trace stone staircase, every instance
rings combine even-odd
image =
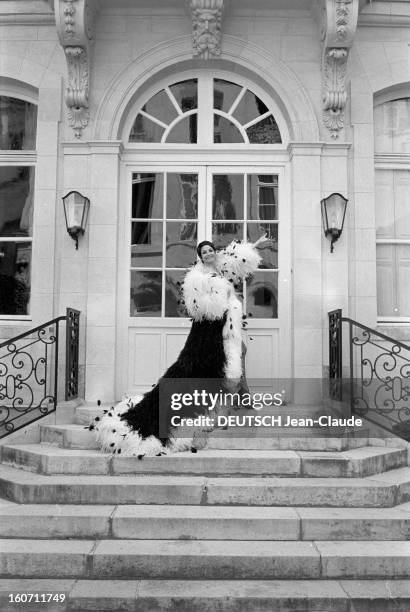
[[[102,454],[96,448],[93,433],[83,428],[102,408],[83,406],[76,408],[74,423],[41,426],[38,443],[5,442],[1,449],[0,482],[0,611],[24,610],[166,611],[366,612],[409,612],[410,604],[410,469],[407,465],[407,449],[398,445],[374,445],[365,437],[356,438],[348,433],[337,437],[333,432],[295,437],[284,433],[261,436],[250,427],[244,437],[229,437],[227,431],[214,431],[203,451],[142,459]],[[10,593],[65,594],[65,602],[11,603]]]

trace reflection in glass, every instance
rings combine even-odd
[[[162,276],[162,271],[131,271],[130,298],[130,316],[152,317],[161,317],[161,312]]]
[[[248,220],[278,220],[278,179],[277,175],[248,175],[247,180],[247,198]]]
[[[228,220],[243,219],[244,213],[244,179],[242,174],[213,174],[213,194],[212,217],[215,220]]]
[[[395,238],[395,233],[394,186],[394,170],[381,169],[377,168],[375,172],[375,197],[376,235],[380,238]]]
[[[188,267],[196,261],[197,229],[197,224],[190,222],[167,222],[166,231],[166,266],[170,268]]]
[[[170,89],[178,104],[182,112],[185,112],[194,109],[198,108],[198,92],[197,79],[191,79],[189,80],[183,81],[170,86],[169,90]]]
[[[399,316],[410,316],[410,245],[396,245],[396,257],[398,269],[398,275],[397,284],[399,288]]]
[[[197,219],[198,215],[198,174],[167,173],[167,210],[166,215],[168,219]]]
[[[377,281],[378,303],[378,314],[381,316],[402,317],[406,317],[410,316],[410,245],[394,244],[377,244]]]
[[[248,317],[259,318],[278,318],[278,276],[276,272],[264,272],[256,271],[247,282],[247,311]]]
[[[282,142],[280,133],[276,122],[272,115],[271,115],[250,126],[246,131],[251,144],[277,144]]]
[[[233,115],[243,126],[257,117],[265,113],[269,110],[263,102],[254,94],[248,90],[242,98],[234,112]]]
[[[5,315],[29,315],[29,310],[30,291],[31,281],[31,242],[0,242],[0,314]]]
[[[0,166],[0,236],[32,236],[33,209],[34,181],[34,168],[27,166],[22,167],[14,166]]]
[[[278,269],[278,224],[268,223],[249,223],[247,229],[247,240],[253,243],[255,242],[266,232],[272,243],[257,247],[258,252],[262,259],[259,267],[267,269]]]
[[[376,227],[377,238],[395,238],[410,239],[410,216],[408,213],[408,207],[410,188],[410,171],[396,169],[390,170],[377,168],[375,174]]]
[[[144,142],[159,143],[165,130],[164,128],[143,115],[138,114],[131,129],[129,140],[131,142]]]
[[[233,103],[237,98],[243,87],[225,80],[219,79],[214,79],[214,108],[228,113]]]
[[[395,234],[397,238],[410,239],[410,224],[409,205],[410,183],[410,171],[397,169],[393,171],[394,173],[394,199],[395,221]]]
[[[131,267],[160,267],[162,264],[162,246],[163,222],[132,222],[131,249]]]
[[[377,260],[377,294],[378,312],[379,316],[399,316],[397,300],[396,275],[396,259],[395,254],[396,246],[391,244],[379,244],[376,246]]]
[[[0,150],[34,150],[36,145],[37,106],[23,100],[5,96],[0,96]]]
[[[167,125],[173,121],[176,118],[177,114],[176,110],[165,90],[162,90],[156,94],[143,106],[142,110],[158,119]]]
[[[223,117],[215,113],[214,118],[214,143],[243,143],[244,139],[238,128],[230,121],[224,117]]]
[[[165,293],[165,317],[187,317],[185,308],[182,302],[182,291],[181,287],[185,274],[185,270],[183,271],[167,271],[165,276],[166,280]]]
[[[401,99],[389,101],[375,107],[374,112],[374,138],[375,142],[374,147],[376,153],[410,153],[410,98],[403,98]]]
[[[212,223],[212,241],[215,245],[216,248],[222,248],[226,246],[233,240],[243,240],[244,236],[244,223]]]
[[[166,142],[171,143],[178,143],[197,144],[197,113],[195,113],[181,119],[171,130],[167,138],[166,137]]]
[[[147,173],[133,173],[132,178],[132,218],[163,218],[163,174]]]

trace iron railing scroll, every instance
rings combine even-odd
[[[349,401],[352,413],[364,417],[369,421],[405,439],[410,441],[410,347],[399,341],[342,315],[342,310],[336,310],[328,313],[329,323],[329,365],[330,395],[331,399]],[[343,336],[344,328],[348,334],[348,354],[347,385],[343,385]],[[345,389],[349,389],[350,398],[342,397],[346,393]]]
[[[58,317],[6,341],[0,343],[0,438],[20,429],[56,410],[58,393],[59,352],[61,325],[66,322],[66,366],[65,399],[73,399],[78,396],[79,321],[80,312],[68,307],[65,316]]]

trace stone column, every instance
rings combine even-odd
[[[328,344],[328,312],[335,309],[341,308],[344,316],[349,316],[349,248],[352,238],[350,227],[350,221],[353,205],[351,195],[348,188],[348,162],[351,144],[347,143],[327,143],[323,148],[321,163],[321,199],[333,193],[339,193],[348,199],[343,233],[339,239],[334,245],[334,252],[330,252],[330,239],[326,239],[322,230],[322,286],[323,346],[323,362],[324,366],[323,375],[328,376],[327,364],[329,363]],[[344,348],[346,353],[343,357],[344,365],[348,365],[347,357],[348,351],[348,344],[344,341]]]
[[[322,375],[322,273],[322,228],[320,208],[321,190],[321,155],[322,145],[318,143],[293,143],[289,146],[292,174],[293,280],[293,349],[294,377],[299,381],[303,379],[321,379]],[[295,388],[294,402],[299,403],[311,403],[313,384],[307,389],[299,382]]]
[[[115,371],[117,328],[116,302],[117,298],[118,218],[119,168],[120,142],[92,142],[90,146],[90,198],[92,203],[90,210],[89,242],[87,268],[87,336],[85,394],[86,400],[93,401],[99,399],[108,403],[115,399]]]
[[[66,231],[62,205],[59,214],[60,246],[59,289],[60,311],[70,306],[81,310],[80,378],[86,401],[114,401],[116,338],[116,319],[118,183],[120,142],[97,142],[89,143],[73,142],[64,145],[64,187],[61,196],[74,188],[90,199],[90,211],[85,235],[80,238],[78,251]]]

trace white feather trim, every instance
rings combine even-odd
[[[184,299],[188,314],[196,321],[200,321],[204,319],[211,320],[216,320],[222,318],[226,309],[227,298],[230,288],[229,284],[226,279],[218,275],[214,275],[205,269],[202,263],[198,262],[185,276],[183,287]]]
[[[119,417],[142,399],[141,394],[124,399],[97,420],[94,421],[94,428],[97,442],[100,446],[102,451],[107,452],[121,454],[127,456],[134,455],[155,456],[159,453],[165,450],[160,440],[153,435],[143,440],[138,432],[130,428],[125,421]]]
[[[217,266],[227,279],[232,279],[234,283],[254,272],[257,269],[261,259],[256,249],[251,243],[245,242],[237,242],[233,241],[224,249],[217,253]]]
[[[224,370],[226,378],[231,379],[239,379],[242,374],[242,337],[241,333],[242,325],[242,307],[240,301],[233,292],[228,300],[228,310],[226,322],[223,329],[223,338],[226,361]]]
[[[189,450],[193,447],[198,449],[206,446],[206,432],[190,427],[183,431],[178,427],[178,437],[171,436],[165,448],[157,437],[153,436],[143,439],[138,432],[130,428],[125,421],[121,420],[120,416],[141,400],[142,395],[125,398],[96,420],[94,420],[94,429],[97,441],[102,451],[125,456],[144,456],[151,457],[160,454],[170,454]]]
[[[235,337],[230,337],[225,339],[224,340],[224,347],[226,358],[225,368],[224,369],[226,378],[231,379],[240,379],[242,374],[241,351],[241,340],[238,341]]]
[[[177,437],[171,437],[166,447],[169,453],[170,454],[187,451],[187,450],[191,450],[193,442],[192,437],[187,438]]]
[[[209,427],[176,427],[171,432],[171,436],[167,445],[167,448],[170,453],[182,452],[193,448],[199,450],[206,446],[209,432],[213,431],[214,427]]]

